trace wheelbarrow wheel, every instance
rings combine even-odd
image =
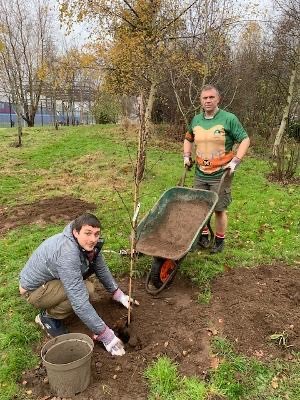
[[[150,279],[153,286],[159,289],[166,281],[167,283],[166,287],[167,286],[172,282],[175,276],[175,274],[171,275],[174,270],[177,266],[177,262],[169,259],[154,257],[152,263]]]

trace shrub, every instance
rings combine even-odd
[[[116,123],[121,112],[121,108],[120,103],[116,96],[114,96],[106,92],[100,92],[97,97],[92,108],[92,112],[94,117],[97,124],[101,124]]]
[[[282,181],[289,180],[293,178],[296,173],[299,166],[300,156],[300,145],[294,140],[287,140],[284,142],[282,142],[278,149],[278,155],[272,159],[271,164],[272,171],[271,174],[275,179]]]
[[[288,128],[288,133],[289,137],[294,139],[299,142],[300,142],[300,121],[295,121],[290,124]]]

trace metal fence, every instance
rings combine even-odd
[[[77,112],[73,113],[72,116],[66,115],[57,114],[55,119],[52,113],[50,114],[45,112],[43,113],[37,113],[35,116],[35,120],[34,122],[35,126],[54,125],[56,121],[60,125],[70,125],[91,124],[95,123],[93,116],[88,112],[81,113]],[[0,127],[4,128],[5,127],[12,127],[16,126],[17,122],[17,117],[14,112],[10,113],[0,113]],[[24,127],[27,126],[26,122],[27,121],[23,120]]]

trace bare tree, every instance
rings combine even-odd
[[[295,0],[290,0],[286,2],[279,1],[275,1],[281,13],[281,17],[277,26],[276,45],[280,47],[281,50],[284,50],[284,57],[286,68],[288,75],[286,81],[285,99],[282,118],[280,126],[275,138],[273,149],[273,155],[277,157],[279,147],[287,127],[287,122],[290,115],[290,111],[292,108],[293,97],[299,91],[299,78],[300,56],[300,33],[299,29],[300,17],[300,2]]]
[[[50,11],[48,2],[45,0],[36,0],[30,4],[24,0],[13,0],[9,3],[4,0],[0,0],[0,19],[1,27],[0,34],[1,50],[0,54],[1,74],[1,83],[7,94],[11,96],[18,116],[19,126],[21,118],[27,122],[28,126],[34,126],[34,121],[37,110],[43,84],[49,68],[48,58],[48,54],[53,52],[53,42],[51,36]]]
[[[231,0],[203,0],[195,3],[193,7],[183,16],[184,20],[180,31],[176,36],[171,38],[173,47],[177,50],[177,55],[181,54],[182,63],[170,59],[167,71],[166,83],[159,88],[159,95],[162,99],[161,108],[175,124],[180,125],[175,128],[185,128],[193,115],[198,112],[200,107],[199,98],[201,87],[208,82],[220,85],[226,89],[230,81],[226,77],[231,70],[231,48],[231,34],[239,19],[237,6],[233,4]],[[169,110],[163,107],[164,102],[168,104]]]
[[[140,98],[140,123],[138,149],[134,180],[134,210],[138,209],[139,193],[139,186],[144,176],[147,154],[147,145],[151,132],[151,119],[154,102],[157,94],[157,88],[166,75],[167,66],[166,59],[170,60],[174,55],[173,62],[177,58],[176,49],[173,44],[174,40],[171,38],[177,37],[183,22],[183,17],[199,0],[182,1],[176,0],[138,0],[134,1],[118,0],[102,0],[98,2],[91,2],[87,0],[61,0],[61,16],[70,20],[74,16],[79,20],[91,18],[101,23],[101,27],[97,29],[98,38],[95,44],[107,71],[105,79],[106,87],[117,93],[123,92],[128,95],[133,95]],[[103,31],[107,25],[108,31]]]
[[[286,104],[283,111],[283,114],[280,126],[278,131],[276,135],[273,147],[273,154],[274,156],[278,156],[278,150],[283,136],[287,126],[287,123],[291,107],[293,95],[295,88],[296,71],[296,67],[292,70],[290,80]]]

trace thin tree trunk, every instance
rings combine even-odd
[[[137,219],[139,211],[140,206],[139,201],[139,186],[140,185],[135,182],[134,189],[134,205],[132,222],[131,233],[131,241],[130,256],[131,258],[130,263],[129,286],[129,290],[128,292],[129,298],[132,298],[132,284],[133,272],[135,269],[137,258],[136,250],[137,236]],[[129,304],[127,318],[128,326],[130,325],[131,321],[131,305],[129,301]]]
[[[172,86],[176,100],[177,104],[177,106],[184,120],[185,124],[185,126],[188,126],[188,119],[183,109],[182,103],[179,95],[177,89],[176,91],[176,86],[174,81],[174,77],[173,76],[172,71],[170,71],[170,77]]]
[[[142,93],[140,97],[140,110],[139,108],[140,125],[138,141],[138,149],[134,183],[134,215],[132,220],[131,241],[131,262],[130,267],[129,290],[129,297],[131,297],[132,287],[132,277],[136,262],[136,253],[137,231],[136,232],[137,224],[137,218],[139,210],[140,184],[143,178],[144,174],[146,160],[147,142],[150,134],[151,126],[151,117],[156,91],[156,85],[152,83],[148,96],[146,109],[144,106],[144,98]],[[128,320],[127,318],[128,325],[130,324],[131,306],[129,306],[128,311]]]
[[[283,117],[281,121],[280,127],[276,135],[273,147],[273,156],[277,157],[278,153],[278,149],[285,131],[291,105],[294,87],[295,85],[296,72],[296,68],[294,68],[291,74],[289,88],[288,92],[287,103],[284,109],[283,113]]]
[[[17,142],[18,147],[21,147],[22,145],[22,128],[23,120],[21,114],[19,110],[17,110],[17,122],[18,138],[18,144]]]
[[[34,118],[31,113],[28,117],[27,123],[28,127],[34,127]]]
[[[144,106],[144,98],[142,94],[140,97],[140,108],[139,112],[140,120],[140,125],[138,141],[138,149],[134,183],[134,215],[132,220],[131,241],[131,262],[130,266],[129,289],[129,296],[131,299],[132,287],[132,281],[133,273],[136,263],[136,253],[137,231],[137,218],[139,210],[140,184],[142,179],[143,179],[146,161],[147,145],[148,140],[151,130],[152,123],[151,121],[151,117],[156,91],[156,84],[152,83],[149,92],[146,108]],[[129,304],[127,320],[128,326],[131,321],[131,307]]]
[[[148,96],[146,108],[144,110],[144,98],[142,94],[141,96],[140,119],[140,125],[138,146],[138,150],[136,170],[135,178],[137,183],[138,183],[143,179],[146,161],[147,145],[148,139],[150,135],[152,123],[151,120],[151,116],[153,108],[155,98],[156,90],[156,84],[152,82]]]

